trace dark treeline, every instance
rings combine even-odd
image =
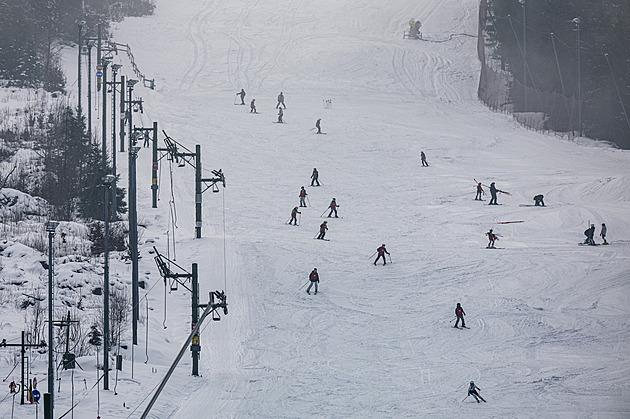
[[[49,91],[63,91],[65,86],[65,78],[58,55],[59,47],[65,44],[76,43],[78,39],[78,22],[85,21],[86,36],[94,36],[99,23],[106,35],[110,21],[120,20],[125,16],[137,16],[152,13],[154,8],[152,0],[0,0],[0,78],[5,85],[24,87],[42,87]]]
[[[593,138],[610,140],[625,148],[630,148],[630,130],[622,104],[626,112],[630,112],[630,0],[548,0],[540,1],[526,0],[523,5],[517,0],[489,0],[494,20],[494,32],[489,34],[498,42],[497,57],[518,82],[536,90],[562,94],[569,98],[578,99],[578,22],[574,19],[579,18],[580,71],[582,107],[582,125],[584,135]],[[518,113],[535,110],[537,97],[531,94],[527,96],[528,109],[523,109],[523,99],[512,96]],[[523,42],[523,17],[525,13],[525,29],[527,78],[525,78],[522,52]],[[513,90],[511,95],[520,94]]]

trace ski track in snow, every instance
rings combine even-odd
[[[438,43],[456,33],[476,34],[477,0],[377,1],[234,0],[158,2],[156,16],[122,22],[114,38],[139,41],[140,51],[130,41],[142,69],[167,50],[174,58],[155,67],[163,86],[145,95],[146,106],[164,130],[189,148],[202,144],[204,176],[221,167],[228,185],[220,194],[203,194],[203,239],[193,240],[194,218],[193,169],[172,167],[179,228],[175,229],[179,264],[200,263],[202,296],[211,290],[226,289],[230,311],[221,321],[204,324],[199,378],[189,377],[190,359],[187,354],[153,410],[152,417],[246,417],[269,418],[324,417],[627,417],[630,413],[628,327],[630,232],[627,224],[630,190],[627,152],[549,137],[520,128],[509,116],[490,112],[476,100],[478,69],[475,38],[463,37]],[[137,369],[153,387],[189,330],[189,294],[179,291],[170,294],[168,329],[155,333],[164,345],[151,344],[149,357],[160,367],[157,376],[141,364]],[[168,169],[162,164],[159,209],[151,210],[148,195],[141,197],[139,211],[160,252],[165,250],[170,189]],[[577,246],[588,221],[609,224],[611,246]],[[499,196],[500,207],[474,200],[474,178],[513,193]],[[302,184],[308,189],[309,207],[301,208],[300,227],[286,225]],[[150,155],[140,152],[137,191],[150,191]],[[259,116],[231,103],[241,86],[257,102]],[[151,297],[151,326],[162,330],[162,290]],[[461,402],[470,379],[478,383],[488,403]],[[423,40],[401,39],[410,17],[422,20]],[[462,302],[470,329],[458,330],[450,322],[456,302]],[[321,274],[320,293],[308,296],[303,288],[314,265]],[[286,125],[276,124],[275,97],[283,90],[287,99]],[[393,263],[374,265],[368,257],[382,243],[386,243]],[[340,220],[320,216],[333,196],[339,204]],[[545,193],[546,208],[519,207],[538,193]],[[159,42],[142,41],[156,25],[169,30]],[[322,220],[329,221],[328,241],[312,240]],[[489,227],[500,235],[496,250],[485,249]],[[322,187],[309,187],[312,167],[319,168]],[[320,117],[326,136],[312,135],[311,126]],[[226,211],[226,252],[223,258],[223,198]],[[420,168],[419,151],[425,150],[431,167]],[[151,258],[144,257],[140,270],[155,271]],[[322,109],[322,99],[333,99],[333,109]],[[130,398],[148,389],[128,388]],[[519,219],[523,224],[496,224]]]

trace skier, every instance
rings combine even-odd
[[[495,240],[498,240],[498,238],[496,234],[494,234],[492,229],[491,229],[485,234],[487,235],[489,239],[489,243],[487,246],[487,248],[494,248]]]
[[[318,119],[316,122],[315,127],[316,127],[318,131],[317,130],[317,134],[322,134],[320,123],[321,119]]]
[[[383,265],[387,264],[386,263],[386,259],[385,254],[391,254],[386,250],[385,245],[386,244],[382,244],[377,250],[378,255],[376,260],[374,262],[375,267],[377,263],[380,258],[382,257],[384,262]]]
[[[314,168],[311,176],[312,180],[310,187],[315,185],[313,184],[316,183],[318,184],[314,186],[316,186],[320,186],[320,184],[318,180],[318,172],[316,168]]]
[[[294,208],[291,212],[291,219],[289,223],[290,226],[294,220],[297,227],[297,214],[301,214],[302,213],[298,211],[298,207],[294,207]]]
[[[492,182],[490,186],[491,199],[489,205],[498,205],[497,200],[497,191],[498,191],[495,185],[495,182]]]
[[[306,207],[306,196],[308,195],[305,190],[304,187],[305,186],[302,186],[300,192],[299,191],[300,205],[298,206],[302,207]]]
[[[257,112],[255,104],[255,99],[252,99],[252,100],[250,104],[250,113],[257,113]]]
[[[484,190],[483,190],[481,182],[478,182],[477,185],[476,191],[476,195],[475,200],[483,200],[482,197],[482,193],[486,194],[485,193]]]
[[[541,194],[540,194],[538,195],[537,195],[533,198],[535,202],[535,206],[545,206],[543,199],[545,197]]]
[[[280,92],[280,93],[277,98],[278,99],[278,103],[276,107],[277,109],[281,104],[286,110],[286,105],[284,103],[284,97],[283,92]]]
[[[245,105],[244,98],[246,95],[244,89],[240,89],[242,90],[238,93],[237,92],[237,96],[240,96],[241,100],[241,105]]]
[[[480,399],[485,402],[486,402],[480,395],[477,391],[477,390],[481,391],[481,389],[475,385],[473,381],[471,381],[470,384],[468,391],[468,396],[472,395],[479,404],[480,402],[479,398]]]
[[[584,235],[585,233],[586,238],[584,243],[586,244],[595,245],[594,238],[595,227],[594,224],[591,224],[590,228],[586,230],[585,229]]]
[[[283,123],[283,110],[280,106],[278,116],[278,121],[276,122],[280,123]]]
[[[464,319],[465,313],[460,303],[457,303],[457,305],[455,311],[456,317],[457,319],[455,324],[453,327],[457,328],[460,320],[461,320],[462,323],[462,327],[466,327]]]
[[[320,225],[320,229],[317,239],[324,239],[326,232],[327,228],[328,229],[326,220]]]
[[[413,30],[415,23],[415,19],[413,18],[412,17],[409,21],[409,25],[410,31]]]
[[[337,208],[338,206],[335,198],[332,198],[332,200],[328,208],[332,209],[331,210],[328,216],[329,218],[331,217],[333,212],[335,213],[335,218],[339,218],[337,214]]]
[[[429,166],[426,160],[425,152],[421,151],[421,160],[423,168],[425,166],[429,167],[427,166]]]
[[[606,245],[608,244],[606,240],[607,228],[605,224],[606,223],[602,223],[600,236],[601,236],[603,240],[603,244]]]
[[[313,285],[314,285],[315,289],[314,294],[317,294],[318,290],[319,276],[317,270],[317,268],[314,268],[312,272],[311,272],[309,276],[310,284],[306,291],[310,296],[310,290]]]

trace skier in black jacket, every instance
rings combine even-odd
[[[314,284],[315,289],[314,294],[317,294],[318,290],[319,276],[316,268],[315,267],[311,273],[310,272],[309,279],[311,282],[309,286],[306,291],[309,295],[310,293],[311,288]]]
[[[490,199],[489,205],[498,205],[497,200],[497,189],[495,185],[495,182],[492,182],[490,185],[491,201]]]
[[[480,391],[481,389],[475,385],[473,381],[471,381],[470,384],[468,391],[468,396],[472,395],[479,404],[480,400],[486,402],[480,395],[477,391],[478,390]]]

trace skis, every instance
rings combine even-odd
[[[489,249],[504,249],[506,248],[502,248],[493,246],[487,246],[484,248]]]
[[[330,241],[330,239],[320,238],[322,239],[318,238],[314,237],[316,238],[313,238],[317,240]]]
[[[460,329],[465,329],[463,328],[467,329],[470,329],[470,327],[466,326],[459,327],[457,326],[453,326],[453,328]]]
[[[506,224],[517,223],[521,223],[525,221],[519,220],[515,221],[507,221],[497,222],[497,224]]]
[[[598,246],[602,244],[597,243],[593,244],[589,243],[578,243],[578,245],[583,246]]]

